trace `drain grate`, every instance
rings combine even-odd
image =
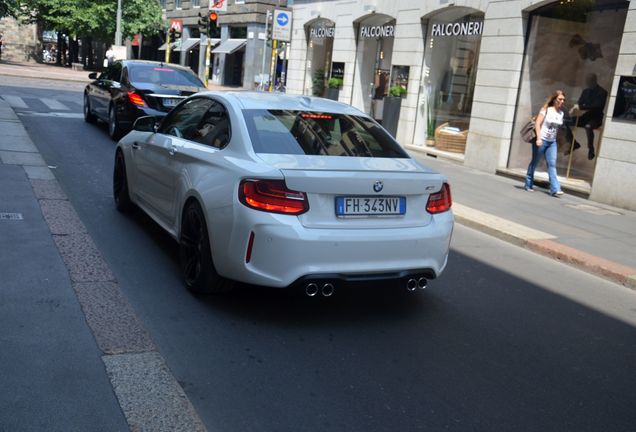
[[[23,220],[23,217],[22,213],[1,212],[0,212],[0,220]]]

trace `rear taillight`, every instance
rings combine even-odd
[[[129,91],[128,94],[129,101],[134,105],[139,106],[146,106],[146,104],[142,97],[137,93],[133,91]]]
[[[429,213],[434,214],[443,212],[447,211],[451,208],[452,204],[451,190],[449,184],[444,183],[440,191],[437,192],[430,195],[428,200],[426,209]]]
[[[242,203],[248,207],[258,210],[268,212],[292,215],[299,215],[308,211],[309,206],[306,194],[303,192],[294,191],[287,188],[283,180],[262,180],[248,179],[242,181],[239,188],[239,198]]]

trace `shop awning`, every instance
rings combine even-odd
[[[167,46],[167,43],[165,43],[159,47],[158,50],[161,51],[165,51]],[[174,42],[172,42],[171,45],[171,50],[174,50],[175,48],[176,43]]]
[[[245,46],[246,42],[246,39],[228,39],[224,41],[212,51],[212,53],[219,54],[231,54]]]
[[[175,47],[175,51],[187,51],[199,45],[201,39],[197,38],[189,38],[181,42],[181,46],[176,48]]]

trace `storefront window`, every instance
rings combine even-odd
[[[470,9],[458,7],[451,8],[433,16],[425,22],[427,38],[425,51],[423,85],[424,91],[420,98],[418,123],[416,129],[417,136],[414,141],[422,142],[425,135],[427,145],[436,146],[439,150],[460,153],[464,153],[470,121],[478,59],[482,34],[484,14]]]
[[[556,90],[562,90],[566,94],[565,125],[559,129],[558,138],[557,174],[585,187],[592,183],[596,158],[602,144],[603,131],[611,87],[628,7],[628,1],[601,0],[580,2],[554,3],[537,10],[530,17],[528,38],[508,166],[512,170],[525,171],[531,156],[531,145],[521,140],[519,131],[529,118],[536,115],[550,94]]]
[[[358,76],[355,80],[353,98],[353,105],[362,109],[376,120],[381,121],[383,117],[383,99],[389,93],[391,69],[391,63],[395,31],[395,18],[377,13],[361,20],[356,26],[357,36],[357,65]]]
[[[320,19],[311,23],[307,28],[307,63],[305,81],[305,94],[309,94],[322,97],[326,94],[327,83],[331,66],[331,61],[335,31],[335,27],[333,22],[325,19]]]
[[[391,82],[389,91],[394,93],[393,95],[402,97],[406,97],[408,87],[408,83],[410,67],[406,66],[393,65],[392,68],[391,78]]]

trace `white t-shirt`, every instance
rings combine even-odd
[[[563,119],[564,115],[563,111],[558,111],[553,107],[548,107],[547,112],[543,109],[539,112],[545,116],[542,124],[541,131],[541,139],[547,141],[553,142],[556,141],[557,132],[559,127],[563,124]]]

